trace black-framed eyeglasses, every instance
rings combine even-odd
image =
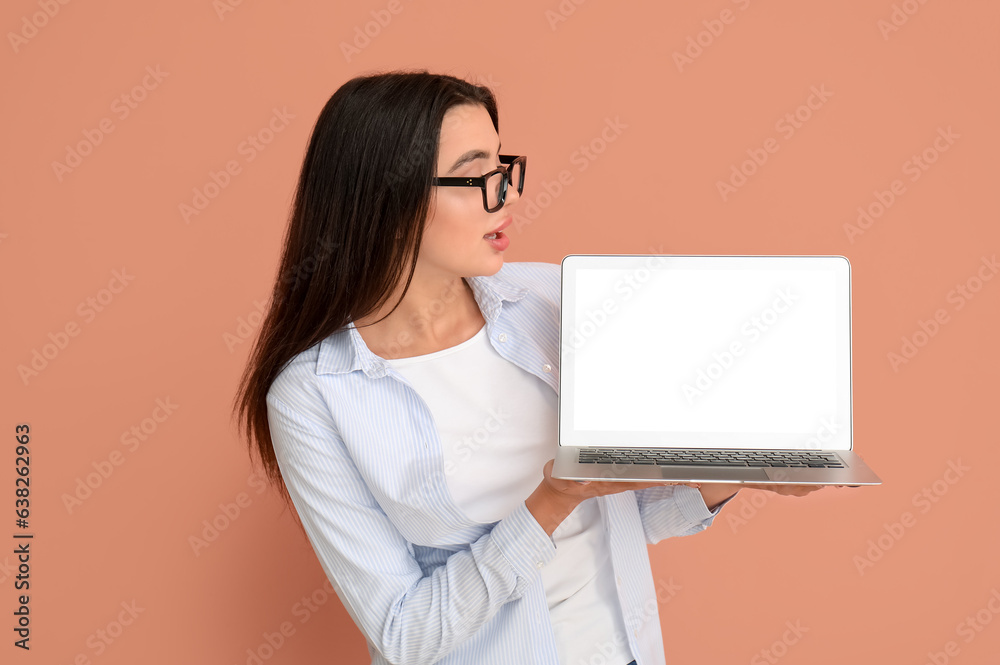
[[[523,192],[524,178],[526,163],[526,156],[497,155],[502,166],[479,177],[434,177],[433,185],[444,186],[477,187],[482,190],[484,210],[491,213],[501,209],[505,203],[508,184],[513,183],[519,195]]]

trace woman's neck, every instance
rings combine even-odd
[[[411,357],[435,352],[454,346],[471,338],[481,329],[485,322],[470,286],[461,277],[437,275],[433,277],[415,272],[410,285],[398,306],[386,316],[398,300],[402,284],[377,313],[355,320],[355,325],[369,349],[375,354],[388,359]]]

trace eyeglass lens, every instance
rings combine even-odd
[[[490,176],[486,182],[487,202],[491,209],[496,208],[499,204],[503,181],[503,172],[497,172]],[[518,162],[508,166],[509,187],[517,188],[521,184],[522,172],[522,164]]]

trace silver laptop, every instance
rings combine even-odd
[[[559,420],[559,442],[553,477],[582,480],[878,485],[880,480],[853,450],[851,363],[851,302],[850,263],[842,256],[775,256],[571,255],[562,261]]]

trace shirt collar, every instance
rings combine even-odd
[[[481,311],[489,324],[496,323],[504,301],[515,302],[523,298],[528,292],[527,288],[518,286],[508,281],[498,273],[492,276],[480,276],[467,278]]]
[[[316,369],[316,374],[340,374],[360,370],[370,378],[382,378],[390,371],[388,363],[369,349],[352,321],[346,328],[325,338],[320,344]],[[527,288],[516,285],[499,274],[490,276],[479,276],[466,278],[472,289],[476,301],[486,320],[488,330],[498,320],[504,302],[515,302],[523,298],[528,292]]]

